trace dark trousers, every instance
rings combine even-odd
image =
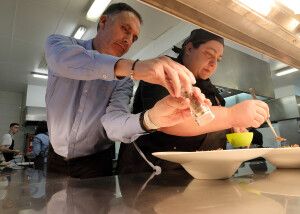
[[[113,144],[111,147],[105,150],[91,155],[70,159],[67,160],[63,157],[55,153],[51,145],[49,148],[47,163],[47,169],[48,173],[55,173],[81,179],[98,177],[103,176],[112,176],[112,157],[114,148]]]

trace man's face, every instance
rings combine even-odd
[[[191,43],[189,44],[191,47],[189,51],[188,49],[188,54],[186,54],[188,63],[188,67],[197,79],[201,79],[205,80],[211,77],[214,73],[217,68],[217,63],[221,60],[223,53],[224,48],[222,44],[220,42],[213,40],[212,40],[202,44],[197,48],[193,48]]]
[[[19,130],[20,126],[19,128],[19,125],[15,125],[10,128],[12,134],[16,134]]]
[[[99,23],[98,37],[96,37],[99,41],[101,48],[100,52],[106,54],[112,55],[120,57],[126,53],[134,42],[138,39],[138,37],[140,30],[140,21],[132,12],[124,11],[117,14],[105,16],[101,16]]]

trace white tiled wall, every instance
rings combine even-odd
[[[289,85],[287,86],[282,87],[278,88],[277,87],[274,91],[276,100],[278,98],[280,98],[290,96],[296,95],[296,93],[297,93],[299,89],[293,85]]]

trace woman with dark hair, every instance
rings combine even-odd
[[[156,132],[141,136],[135,141],[136,144],[148,159],[155,165],[160,165],[162,169],[172,169],[177,168],[180,166],[151,156],[153,152],[164,151],[186,151],[226,149],[226,129],[243,129],[254,126],[257,127],[268,117],[268,108],[266,104],[261,101],[248,100],[228,108],[223,107],[225,102],[218,92],[217,88],[211,83],[209,79],[215,72],[218,64],[222,57],[224,48],[224,39],[216,35],[202,29],[197,29],[192,31],[190,35],[184,42],[181,48],[174,47],[172,50],[179,54],[177,58],[173,60],[185,66],[192,72],[196,79],[196,87],[211,101],[212,105],[211,109],[215,116],[214,120],[202,126],[198,126],[191,117],[182,123],[172,127],[158,129]],[[160,86],[140,81],[139,85],[134,98],[133,109],[133,113],[142,112],[152,107],[159,100],[168,95],[167,90]],[[135,149],[134,144],[126,144],[122,143],[120,147],[117,172],[122,173],[140,172],[152,170],[139,155]]]
[[[34,162],[35,168],[39,169],[43,169],[45,164],[47,163],[48,148],[50,142],[48,134],[47,122],[45,121],[40,121],[36,129],[35,136],[33,139],[32,144],[32,152],[31,152],[28,154],[27,155],[28,157],[34,160]]]

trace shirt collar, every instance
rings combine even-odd
[[[85,48],[88,50],[94,50],[93,47],[92,43],[93,39],[92,39],[85,41]]]

